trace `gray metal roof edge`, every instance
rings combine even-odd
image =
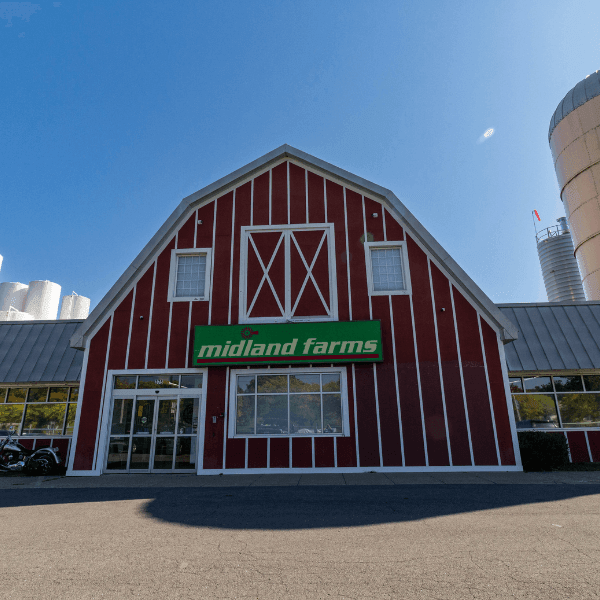
[[[86,319],[66,319],[44,320],[39,320],[31,319],[33,320],[11,321],[0,321],[0,326],[6,325],[29,324],[52,324],[75,323],[84,323]]]
[[[458,265],[425,228],[390,190],[286,144],[285,144],[198,191],[184,198],[125,271],[73,335],[70,341],[72,347],[84,350],[89,331],[106,319],[114,302],[129,286],[143,268],[147,267],[148,260],[173,231],[191,206],[210,201],[225,188],[233,187],[237,182],[247,178],[270,164],[285,158],[295,159],[314,167],[384,200],[394,208],[419,240],[445,267],[467,293],[477,304],[501,329],[503,342],[518,338],[518,332],[513,323],[505,317],[491,300]]]
[[[580,81],[566,93],[559,103],[552,116],[549,127],[548,140],[550,142],[553,131],[566,116],[587,102],[600,94],[600,72],[597,70]],[[588,94],[588,87],[592,87],[586,85],[584,91],[585,99],[582,103],[575,106],[575,102],[572,102],[570,110],[564,111],[564,103],[568,96],[573,94],[578,85],[585,83],[587,79],[595,77],[597,81],[596,90],[595,90]],[[556,118],[559,109],[561,109],[561,113],[560,118]]]
[[[580,301],[569,301],[549,302],[515,303],[499,303],[495,305],[499,308],[510,307],[557,307],[565,305],[565,306],[582,305],[600,305],[600,301],[594,300],[589,301],[585,300],[584,301],[578,300]]]

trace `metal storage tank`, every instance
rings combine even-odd
[[[55,283],[48,281],[31,281],[29,284],[29,290],[24,305],[23,310],[34,315],[34,319],[39,320],[55,320],[57,316],[60,299],[61,286]]]
[[[577,263],[573,251],[573,242],[568,227],[566,217],[562,217],[557,220],[559,225],[546,228],[536,234],[537,247],[548,301],[557,302],[572,300],[586,300]]]
[[[89,313],[90,299],[86,297],[79,296],[74,291],[72,295],[64,296],[63,299],[60,314],[60,319],[86,319]]]
[[[28,290],[28,285],[17,282],[5,282],[0,284],[0,311],[4,312],[9,310],[11,306],[18,311],[22,311]]]
[[[34,320],[34,316],[32,314],[17,310],[11,309],[13,310],[0,311],[0,321],[21,321]]]
[[[551,119],[549,131],[549,141],[562,200],[570,226],[574,244],[574,253],[578,261],[586,297],[590,300],[600,300],[600,82],[600,72],[596,71],[577,84],[561,101]]]

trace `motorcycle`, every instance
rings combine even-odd
[[[8,433],[6,438],[0,442],[0,472],[10,472],[20,471],[34,475],[49,475],[59,470],[62,461],[58,448],[43,447],[36,450],[30,450],[11,438],[15,428],[11,428]]]

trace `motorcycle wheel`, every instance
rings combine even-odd
[[[42,457],[35,461],[35,465],[32,470],[33,473],[44,476],[47,476],[52,474],[54,470],[54,466],[50,460],[46,458]]]

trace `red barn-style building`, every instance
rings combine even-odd
[[[85,350],[79,401],[68,468],[69,475],[97,475],[109,472],[195,472],[199,474],[255,472],[297,472],[522,470],[502,345],[516,338],[516,329],[390,191],[285,145],[184,200],[71,338],[71,346]]]

